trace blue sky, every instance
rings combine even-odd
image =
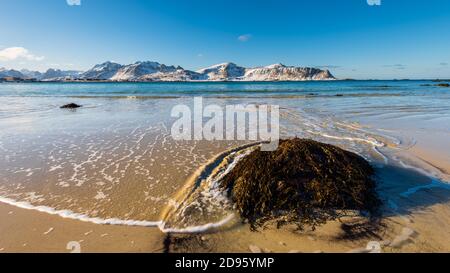
[[[81,0],[81,5],[68,5],[67,0],[2,0],[0,12],[0,67],[44,70],[49,67],[85,70],[98,63],[108,60],[129,64],[138,60],[150,60],[195,70],[212,64],[231,61],[244,66],[258,66],[281,62],[286,65],[327,67],[339,78],[450,78],[450,0],[381,0],[381,6],[369,6],[366,0],[257,0],[185,0]]]

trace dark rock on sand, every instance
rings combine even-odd
[[[243,218],[249,222],[254,230],[270,220],[275,220],[278,226],[294,222],[301,229],[306,225],[314,227],[327,221],[339,218],[344,210],[356,210],[369,212],[369,215],[375,215],[381,203],[377,195],[375,182],[372,178],[374,171],[370,164],[360,156],[331,145],[325,144],[310,140],[296,138],[289,140],[282,140],[277,150],[273,152],[264,152],[259,149],[254,151],[239,162],[222,180],[221,186],[227,189],[230,196]]]
[[[69,103],[71,104],[67,104],[60,107],[62,109],[74,109],[82,107],[83,106],[73,103]]]

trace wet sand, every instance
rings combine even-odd
[[[250,231],[250,227],[237,221],[231,226],[218,232],[213,231],[195,235],[171,234],[170,252],[261,252],[297,253],[342,252],[368,252],[367,247],[372,242],[379,242],[382,252],[450,252],[450,232],[448,228],[450,221],[450,202],[442,202],[450,197],[450,189],[434,188],[416,192],[411,200],[396,201],[397,208],[390,208],[388,204],[381,224],[377,230],[365,226],[349,230],[342,227],[365,223],[365,219],[357,216],[345,218],[341,221],[330,222],[314,231],[308,230],[299,232],[292,225],[277,229],[273,226],[257,232]],[[66,245],[73,240],[80,243],[82,252],[165,252],[164,241],[167,235],[157,228],[124,226],[100,225],[62,218],[58,216],[19,208],[0,203],[0,235],[0,252],[70,252]],[[395,196],[406,189],[417,184],[426,185],[430,183],[429,178],[416,173],[402,173],[393,175],[403,175],[411,179],[410,185],[402,185],[400,190],[389,185],[390,196]],[[436,158],[448,156],[444,153],[438,154],[429,152],[414,154],[428,162],[433,162]],[[427,149],[427,142],[418,141],[411,151]],[[439,168],[450,169],[449,161],[439,161]],[[396,170],[386,170],[387,175],[392,175]],[[430,204],[420,204],[426,199]],[[413,200],[420,200],[416,205]]]
[[[70,242],[78,242],[80,245],[80,251],[90,253],[143,253],[164,252],[163,240],[165,235],[156,228],[101,225],[66,219],[53,215],[19,208],[4,204],[0,204],[0,253],[70,253],[75,250],[71,247]]]
[[[450,177],[450,151],[450,142],[448,138],[450,134],[437,132],[429,133],[424,132],[422,133],[416,133],[417,145],[411,147],[410,152],[419,158],[427,162],[431,165],[435,166],[443,174]]]
[[[375,225],[369,224],[366,218],[358,216],[344,218],[339,221],[331,221],[313,231],[309,230],[299,231],[293,226],[288,226],[278,229],[272,225],[253,233],[248,224],[238,224],[229,229],[216,233],[193,235],[174,235],[171,251],[178,252],[225,252],[310,253],[339,253],[346,252],[355,253],[382,252],[393,253],[450,252],[450,230],[448,229],[450,221],[450,188],[446,184],[442,187],[428,188],[431,182],[429,178],[418,173],[388,168],[381,171],[392,179],[401,178],[401,181],[409,181],[409,184],[396,185],[390,184],[381,186],[385,196],[399,196],[409,188],[420,185],[425,187],[406,198],[400,198],[394,202],[390,199],[386,199],[383,215],[380,222]],[[422,154],[416,154],[429,162],[435,157],[428,158]],[[450,162],[441,162],[443,168],[450,168]],[[417,147],[424,148],[422,143],[418,142]]]
[[[170,108],[181,100],[145,101],[86,99],[86,108],[73,112],[13,117],[0,122],[0,150],[8,160],[0,162],[0,196],[26,202],[32,208],[43,206],[61,211],[63,216],[71,209],[74,218],[105,219],[114,218],[113,223],[139,220],[144,226],[94,224],[0,203],[0,252],[68,252],[67,243],[73,241],[81,242],[81,252],[163,252],[166,236],[156,224],[164,215],[164,210],[178,207],[177,196],[186,192],[191,176],[218,154],[244,143],[211,142],[177,143],[170,139]],[[170,234],[170,252],[366,252],[369,242],[377,242],[382,252],[450,252],[450,190],[448,186],[450,165],[448,129],[442,127],[443,119],[430,124],[428,115],[411,118],[406,124],[394,111],[395,117],[387,117],[383,109],[362,110],[343,108],[343,112],[335,115],[330,107],[318,100],[319,105],[308,105],[316,101],[292,100],[277,100],[282,103],[281,120],[282,137],[299,136],[333,144],[365,156],[377,169],[380,193],[385,200],[384,217],[376,230],[359,217],[345,219],[346,224],[337,221],[328,223],[314,231],[297,232],[290,226],[279,229],[272,227],[252,233],[248,225],[240,223],[238,218],[217,229],[206,230],[200,225],[220,220],[228,210],[221,211],[221,203],[212,203],[207,216],[194,210],[210,203],[195,204],[195,197],[184,208],[190,218],[171,222],[169,227],[182,229],[197,224],[194,230],[203,230],[202,234]],[[230,100],[214,100],[218,104],[248,102],[254,99]],[[412,115],[402,108],[399,115]]]

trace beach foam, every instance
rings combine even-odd
[[[90,217],[86,215],[67,210],[58,210],[45,206],[34,206],[27,202],[18,201],[8,198],[0,197],[0,202],[6,204],[17,207],[22,209],[38,211],[52,215],[55,215],[67,219],[76,220],[95,224],[108,225],[135,226],[146,227],[155,227],[160,229],[164,233],[200,233],[219,228],[225,225],[235,218],[235,214],[231,214],[220,221],[213,223],[208,223],[203,225],[186,227],[184,228],[165,228],[166,223],[163,221],[151,221],[129,220],[118,219],[118,218],[105,219],[94,217]],[[55,229],[51,228],[43,234],[47,235]]]

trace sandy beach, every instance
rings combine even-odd
[[[315,268],[353,265],[353,253],[368,253],[357,258],[365,267],[351,266],[357,270],[391,267],[387,263],[416,267],[424,257],[446,262],[438,255],[370,255],[377,253],[395,254],[450,253],[450,35],[450,1],[319,0],[209,1],[117,1],[61,0],[25,1],[1,0],[0,34],[0,255],[51,253],[90,257],[101,266],[135,266],[139,263],[112,262],[73,253],[149,253],[158,255],[126,255],[171,272],[218,271],[279,272],[283,267],[301,271],[308,262]],[[289,254],[346,254],[342,255],[284,255]],[[74,264],[88,268],[81,260]],[[382,256],[389,261],[373,261]]]
[[[0,97],[5,109],[0,115],[0,149],[5,160],[0,162],[0,252],[71,252],[73,245],[79,243],[81,252],[358,252],[450,252],[450,186],[449,129],[442,124],[448,124],[450,113],[445,105],[446,92],[440,93],[442,104],[428,109],[429,98],[421,95],[415,105],[401,106],[410,101],[410,97],[390,93],[375,97],[372,90],[365,93],[357,93],[338,97],[325,92],[319,95],[286,97],[286,92],[263,94],[245,93],[222,97],[214,93],[205,97],[204,103],[222,105],[262,102],[280,106],[280,131],[283,139],[298,136],[331,144],[356,153],[368,160],[375,169],[379,194],[383,200],[383,214],[377,226],[366,224],[367,219],[356,214],[311,230],[298,231],[291,225],[278,229],[271,225],[254,233],[233,210],[233,205],[212,185],[214,169],[231,167],[234,161],[226,158],[253,141],[176,141],[171,137],[170,128],[173,121],[169,112],[175,105],[192,103],[192,96],[167,98],[155,97],[87,97],[71,96],[53,97]],[[58,108],[68,100],[80,103],[83,107],[74,111],[65,111]]]
[[[2,234],[0,252],[17,253],[71,253],[78,250],[73,248],[73,242],[79,243],[81,252],[100,253],[145,253],[164,252],[164,247],[163,243],[165,235],[157,229],[137,227],[102,225],[87,223],[76,220],[69,220],[57,216],[19,208],[1,203],[0,208],[1,221],[0,226],[0,231]]]
[[[168,234],[161,232],[158,228],[102,225],[61,218],[60,216],[18,208],[10,205],[0,204],[0,231],[1,235],[0,246],[1,252],[33,252],[68,253],[72,251],[67,245],[72,241],[80,242],[82,252],[158,253],[166,251],[175,252],[222,252],[229,253],[256,252],[293,253],[318,253],[367,252],[367,246],[372,242],[379,242],[383,252],[450,252],[450,233],[448,229],[450,218],[450,201],[442,203],[438,200],[448,198],[450,189],[435,188],[417,194],[413,197],[420,200],[433,198],[437,199],[435,204],[396,215],[390,215],[383,219],[383,226],[377,231],[363,230],[361,237],[344,232],[342,224],[360,223],[365,221],[360,217],[349,217],[339,221],[331,222],[314,231],[297,232],[294,226],[289,226],[279,229],[273,227],[257,232],[251,232],[248,225],[238,223],[229,229],[193,235],[176,234],[171,236],[171,244],[168,249],[164,242]],[[430,157],[422,153],[415,153],[416,150],[432,150],[419,142],[410,152],[425,161],[431,162],[440,156],[444,158],[448,155],[435,153]],[[450,170],[449,161],[439,161],[438,167],[445,170]],[[428,178],[415,175],[416,183],[429,184]],[[434,225],[430,230],[430,223]]]

